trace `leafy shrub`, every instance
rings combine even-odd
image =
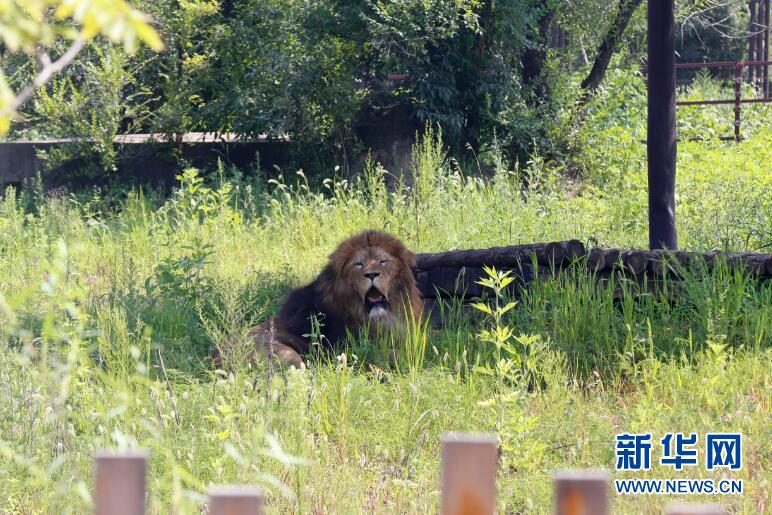
[[[183,244],[181,248],[185,253],[179,257],[166,256],[155,268],[153,276],[148,278],[145,284],[147,292],[151,299],[158,295],[173,304],[180,302],[186,304],[207,293],[211,286],[202,272],[205,265],[211,262],[210,258],[213,253],[212,246],[195,237],[190,244]],[[171,249],[175,248],[174,242],[167,242],[166,246]]]
[[[114,172],[121,157],[121,148],[113,142],[118,133],[130,133],[147,122],[151,115],[147,107],[148,93],[136,80],[137,69],[142,65],[130,61],[126,54],[119,49],[91,44],[87,51],[94,57],[80,60],[68,76],[54,80],[49,88],[40,90],[35,102],[36,120],[45,125],[48,136],[70,140],[66,144],[39,151],[39,156],[50,170],[77,158],[80,172],[93,178]]]

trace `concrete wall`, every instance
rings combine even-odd
[[[258,153],[261,168],[268,169],[274,165],[283,166],[287,164],[287,141],[269,141],[264,138],[246,142],[239,142],[232,138],[215,138],[211,136],[200,136],[195,134],[184,137],[181,146],[183,159],[192,165],[201,168],[211,168],[215,166],[218,158],[227,163],[231,163],[243,169],[254,165]],[[180,170],[180,162],[174,157],[176,144],[154,140],[152,135],[132,135],[116,138],[120,151],[117,174],[152,184],[172,184]],[[67,140],[23,141],[0,142],[0,185],[18,184],[44,170],[43,164],[37,156],[38,151],[66,144]],[[78,162],[70,162],[61,169],[44,172],[44,181],[51,186],[65,182],[65,172],[78,169]]]

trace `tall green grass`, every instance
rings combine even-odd
[[[97,447],[150,448],[150,512],[197,512],[209,484],[252,482],[267,487],[271,510],[305,512],[428,512],[438,506],[439,435],[446,430],[490,430],[500,434],[503,452],[499,491],[501,512],[548,512],[551,470],[564,467],[613,467],[613,433],[623,431],[739,431],[744,434],[746,495],[726,500],[737,511],[754,512],[770,504],[766,484],[772,453],[769,441],[772,285],[727,266],[683,271],[683,280],[649,288],[619,276],[602,281],[579,269],[534,284],[495,320],[456,301],[440,307],[443,326],[431,328],[417,321],[393,354],[385,343],[357,340],[339,354],[321,354],[307,371],[289,371],[261,361],[249,364],[247,329],[274,313],[287,290],[312,278],[340,239],[372,226],[393,232],[417,252],[575,238],[591,245],[642,247],[645,242],[645,176],[640,147],[607,144],[605,154],[587,151],[600,172],[575,184],[568,173],[534,157],[529,173],[530,190],[523,189],[519,168],[494,167],[486,179],[465,174],[431,135],[422,142],[411,182],[386,188],[385,172],[372,165],[357,179],[332,178],[315,187],[301,173],[268,181],[223,169],[208,175],[190,169],[181,175],[180,189],[168,200],[148,191],[132,191],[123,198],[8,190],[0,203],[0,329],[4,350],[0,357],[0,478],[0,512],[82,512],[90,508],[91,461]],[[772,177],[764,166],[771,159],[772,131],[760,129],[758,136],[736,145],[684,143],[680,148],[677,214],[683,248],[769,251]],[[655,511],[667,500],[661,497],[614,499],[619,513]],[[226,371],[215,372],[208,356],[214,346],[228,354]],[[492,291],[481,302],[505,307],[511,300]],[[497,328],[508,331],[498,345],[484,334]],[[669,469],[655,469],[650,475],[673,476]]]

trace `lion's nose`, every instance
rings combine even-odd
[[[380,272],[365,272],[364,275],[365,277],[371,279],[369,280],[373,280],[380,275]]]

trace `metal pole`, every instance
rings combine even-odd
[[[756,23],[754,29],[756,33],[756,52],[757,58],[764,59],[764,30],[762,30],[765,13],[766,0],[758,0],[756,19]],[[762,65],[757,65],[755,76],[756,78],[756,85],[759,90],[763,90],[763,86],[762,82],[763,78],[763,71],[766,67]]]
[[[649,243],[652,250],[665,248],[673,250],[677,249],[674,196],[676,171],[676,96],[674,18],[674,0],[648,0],[648,143]]]
[[[766,0],[764,23],[765,24],[764,37],[764,46],[763,61],[769,61],[769,44],[770,22],[770,7],[772,4],[771,0]],[[769,98],[769,90],[770,86],[769,81],[769,64],[764,65],[763,80],[763,89],[765,98]]]
[[[739,142],[741,138],[740,128],[741,118],[741,87],[743,62],[738,62],[735,67],[735,97],[734,120],[734,131],[735,141]]]
[[[749,0],[749,17],[748,32],[749,36],[748,51],[748,61],[751,62],[756,60],[756,38],[754,34],[756,6],[757,4],[756,0]],[[753,85],[754,77],[754,67],[750,66],[748,68],[748,83]]]

